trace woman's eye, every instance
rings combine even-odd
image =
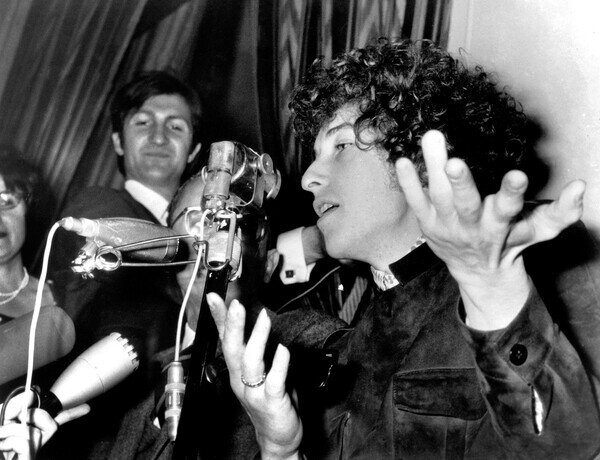
[[[343,142],[345,143],[340,143],[336,144],[336,150],[338,151],[342,151],[349,147],[349,146],[353,145],[352,143],[348,142]]]

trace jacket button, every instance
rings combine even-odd
[[[528,355],[527,349],[524,345],[520,344],[515,344],[511,349],[509,353],[509,358],[512,364],[519,366],[523,364],[526,360]]]

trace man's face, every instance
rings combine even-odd
[[[178,186],[186,164],[192,161],[197,153],[200,146],[192,146],[193,133],[190,109],[184,98],[176,94],[165,94],[149,97],[138,110],[128,114],[124,121],[122,139],[118,133],[113,133],[113,141],[117,154],[124,156],[124,165],[126,177],[138,181],[151,188],[158,188]]]
[[[406,227],[408,209],[404,196],[397,183],[391,166],[386,160],[388,153],[380,147],[373,147],[367,150],[359,149],[354,131],[354,123],[358,115],[356,106],[346,105],[339,109],[332,120],[321,128],[314,143],[315,159],[302,178],[302,187],[314,195],[313,207],[319,218],[317,224],[324,237],[327,251],[330,256],[340,259],[344,258],[364,261],[378,268],[387,257],[387,251],[393,247],[392,243],[399,238]]]

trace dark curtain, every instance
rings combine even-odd
[[[299,189],[299,179],[307,163],[292,135],[287,107],[290,90],[301,78],[307,66],[320,54],[327,58],[382,35],[432,39],[444,45],[447,36],[450,0],[25,0],[2,0],[0,4],[0,143],[14,145],[40,169],[47,185],[41,225],[30,229],[41,243],[44,233],[57,216],[67,196],[88,185],[121,186],[123,179],[117,171],[116,160],[110,141],[108,106],[112,92],[139,70],[168,68],[191,81],[201,95],[206,116],[205,143],[225,139],[238,140],[262,152],[270,153],[283,176],[282,192],[274,207],[276,232],[310,222],[313,218],[309,197]],[[26,259],[39,252],[35,244],[25,248]]]
[[[111,148],[107,108],[112,90],[128,79],[138,70],[169,67],[183,77],[187,76],[205,1],[199,0],[3,0],[0,5],[0,102],[2,121],[0,125],[0,143],[14,146],[41,171],[45,188],[34,224],[28,230],[28,241],[23,253],[27,265],[38,262],[45,233],[58,214],[67,195],[86,185],[102,185],[119,186],[123,179],[117,171],[115,155]]]
[[[40,209],[44,212],[28,230],[29,239],[23,252],[27,264],[32,259],[61,197],[65,194],[70,181],[74,174],[87,140],[100,113],[115,74],[126,50],[146,2],[142,1],[123,2],[119,0],[106,0],[101,2],[90,0],[33,0],[22,5],[20,0],[2,2],[2,29],[10,28],[8,35],[0,34],[12,42],[13,56],[3,56],[0,65],[5,73],[0,100],[2,119],[0,126],[0,143],[12,145],[24,153],[25,157],[39,168],[45,183]]]

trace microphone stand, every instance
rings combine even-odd
[[[216,271],[208,271],[205,290],[202,300],[194,342],[192,348],[187,381],[180,421],[172,458],[176,460],[195,460],[199,458],[206,459],[214,458],[220,425],[219,421],[223,415],[217,405],[216,389],[211,381],[210,366],[215,357],[218,340],[218,332],[206,300],[206,293],[213,292],[225,298],[231,270],[231,266],[228,262],[224,267]]]

